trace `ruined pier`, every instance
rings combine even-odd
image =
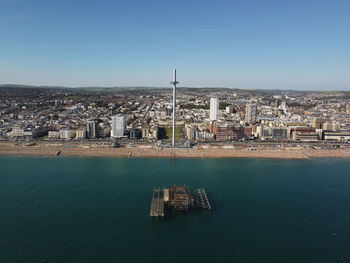
[[[160,189],[158,188],[153,190],[153,194],[150,211],[150,216],[153,217],[161,218],[165,216],[164,208],[164,204],[163,191]]]
[[[201,188],[196,190],[196,199],[198,208],[204,209],[207,210],[211,210],[211,206],[208,199],[207,195],[204,189],[205,188]]]

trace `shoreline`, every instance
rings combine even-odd
[[[350,151],[342,149],[331,149],[327,150],[323,149],[259,149],[252,151],[248,149],[225,149],[221,148],[205,149],[184,149],[174,148],[176,149],[166,148],[161,149],[150,147],[152,148],[112,148],[108,147],[94,148],[84,148],[74,147],[70,148],[61,146],[33,145],[35,146],[16,145],[12,143],[0,144],[0,156],[10,155],[17,156],[69,156],[92,157],[127,157],[146,158],[148,157],[155,158],[211,158],[215,159],[222,158],[249,158],[272,159],[292,159],[307,160],[313,158],[325,157],[328,158],[350,158]]]

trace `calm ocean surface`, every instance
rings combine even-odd
[[[350,262],[350,161],[346,159],[282,160],[235,159],[147,159],[55,157],[0,157],[0,262],[178,262],[328,262]],[[169,221],[151,221],[149,210],[153,187],[171,186],[173,184],[185,184],[191,187],[204,187],[207,191],[214,210],[211,214],[203,212],[177,216]]]

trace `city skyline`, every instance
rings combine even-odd
[[[348,262],[350,258],[350,202],[350,32],[350,2],[346,0],[189,0],[84,0],[0,0],[0,194],[2,199],[0,224],[1,262],[197,262]]]
[[[348,90],[350,86],[349,70],[350,66],[350,39],[349,35],[350,21],[348,14],[350,4],[345,1],[294,1],[290,3],[275,1],[253,1],[249,3],[226,1],[213,2],[207,1],[179,1],[175,6],[169,1],[146,2],[141,1],[127,2],[101,1],[97,2],[69,1],[24,1],[0,0],[0,7],[0,83],[78,87],[85,86],[138,86],[167,87],[170,76],[169,71],[175,67],[179,69],[183,87],[223,87],[245,89]]]

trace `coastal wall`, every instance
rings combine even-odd
[[[16,155],[39,156],[56,156],[57,152],[61,156],[94,156],[117,157],[154,157],[177,158],[264,158],[287,159],[306,159],[320,157],[335,157],[350,158],[350,150],[338,149],[327,150],[321,149],[314,149],[310,150],[296,149],[291,150],[287,149],[261,149],[252,151],[248,149],[226,149],[222,148],[210,149],[162,149],[152,148],[148,149],[142,148],[112,148],[108,147],[98,148],[90,148],[72,147],[41,145],[28,146],[22,145],[17,145],[9,143],[5,144],[3,142],[0,146],[0,155]]]

